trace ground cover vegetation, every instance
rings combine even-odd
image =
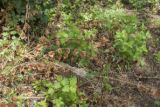
[[[160,21],[160,0],[2,0],[0,3],[0,106],[7,107],[31,107],[100,107],[128,107],[132,106],[139,107],[149,107],[160,106]]]

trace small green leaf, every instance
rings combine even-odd
[[[9,35],[9,33],[7,32],[3,32],[2,35],[3,36],[5,37]]]
[[[146,64],[145,60],[143,58],[140,62],[140,63],[143,68]]]
[[[4,32],[5,31],[9,31],[10,29],[10,27],[3,27]]]
[[[46,99],[45,99],[41,101],[40,104],[42,106],[46,107],[47,105]]]
[[[60,81],[63,79],[62,76],[57,76],[57,80]]]
[[[13,35],[17,34],[19,32],[15,31],[11,31],[10,34]]]
[[[49,94],[53,94],[54,93],[54,89],[53,88],[49,88],[48,93]]]
[[[54,84],[54,88],[57,89],[61,88],[61,86],[59,82],[58,82]]]
[[[156,100],[155,99],[154,104],[160,106],[160,100]]]
[[[68,85],[63,88],[62,89],[63,92],[69,92],[70,90],[69,86]]]

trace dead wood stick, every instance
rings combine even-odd
[[[74,73],[76,75],[81,77],[82,78],[86,78],[87,74],[87,73],[83,68],[79,68],[73,67],[68,64],[62,62],[54,64],[60,67],[64,67],[66,69],[70,69],[72,73]]]

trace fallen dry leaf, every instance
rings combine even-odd
[[[42,51],[43,47],[43,45],[42,44],[38,44],[35,48],[35,50],[40,51]]]
[[[46,42],[46,37],[45,36],[41,36],[40,39],[41,42]]]
[[[60,45],[60,41],[58,40],[56,40],[56,44],[59,48]]]
[[[109,42],[111,40],[107,39],[104,35],[103,37],[102,35],[101,40],[105,42]]]
[[[45,31],[45,35],[48,36],[49,34],[50,33],[48,27]]]
[[[23,40],[27,38],[23,30],[20,36],[21,39]]]
[[[140,92],[145,91],[146,91],[146,88],[142,85],[138,84],[137,87]]]
[[[130,37],[134,38],[135,40],[136,38],[135,34],[130,34]]]
[[[12,101],[18,101],[19,100],[16,96],[12,96]]]
[[[55,54],[55,52],[53,51],[51,51],[48,53],[49,57],[54,58]]]
[[[7,104],[3,103],[2,104],[1,102],[0,107],[16,107],[16,105],[12,103]]]
[[[60,54],[62,54],[62,49],[60,47],[58,50],[58,54],[62,55]]]
[[[64,54],[63,58],[64,60],[68,58],[68,54]]]
[[[78,54],[79,52],[79,50],[75,49],[73,53],[74,56]]]
[[[32,10],[32,15],[36,15],[39,14],[39,11],[35,10],[33,12]]]
[[[86,51],[82,51],[80,55],[83,60],[86,55]]]
[[[155,98],[158,99],[160,98],[160,89],[157,89],[154,95]]]
[[[102,47],[101,42],[95,42],[94,47],[97,48],[101,47],[101,45]]]
[[[66,48],[66,53],[69,54],[71,50],[69,49],[71,48]]]

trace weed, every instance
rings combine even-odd
[[[25,96],[22,94],[18,96],[17,97],[18,101],[16,102],[18,107],[25,107],[25,104],[22,102],[25,100]]]
[[[147,72],[144,72],[148,75],[152,73],[151,72],[149,68],[148,70],[145,71]]]
[[[15,64],[18,63],[22,62],[21,61],[20,59],[26,52],[26,48],[25,50],[26,45],[25,45],[21,42],[19,38],[15,37],[16,35],[20,35],[18,34],[20,33],[15,30],[9,27],[4,27],[3,30],[6,31],[2,33],[3,37],[4,38],[0,39],[0,46],[3,47],[0,52],[0,58],[3,59],[4,63],[5,61],[6,63],[3,69],[2,68],[2,72],[7,74],[7,75],[11,72],[7,72],[5,71],[9,71],[14,65]],[[14,63],[13,65],[13,61]]]
[[[49,101],[56,105],[58,107],[76,107],[76,105],[79,105],[81,107],[86,107],[87,105],[85,101],[87,100],[83,99],[83,100],[78,99],[84,94],[81,92],[77,91],[77,79],[75,77],[71,78],[66,78],[64,79],[60,76],[57,77],[58,82],[54,83],[52,83],[45,81],[38,81],[34,83],[33,84],[34,88],[38,91],[40,91],[45,94],[45,99],[42,101],[41,101],[40,105],[46,105],[46,101]]]
[[[141,9],[148,5],[150,5],[152,7],[156,6],[158,4],[158,0],[129,0],[129,4],[130,2],[133,6],[134,7],[138,9]]]
[[[160,50],[159,52],[155,54],[155,58],[157,63],[160,63]]]
[[[122,69],[120,65],[118,65],[116,69],[119,71],[122,71]]]
[[[144,24],[141,24],[139,20],[137,18],[135,14],[129,15],[126,14],[125,10],[121,9],[107,9],[107,10],[100,8],[97,7],[99,6],[93,6],[95,7],[90,7],[90,8],[92,12],[92,19],[95,20],[101,21],[104,23],[103,28],[103,30],[110,30],[112,31],[112,35],[115,35],[114,38],[115,39],[114,46],[117,51],[118,51],[120,56],[125,60],[129,62],[135,61],[139,60],[143,53],[147,53],[146,44],[146,39],[150,38],[151,37],[149,32],[146,32],[146,27],[145,29]],[[139,25],[141,25],[140,30],[142,31],[139,31],[137,30]]]
[[[128,63],[126,64],[125,65],[125,69],[130,70],[131,69],[131,65]]]
[[[120,94],[121,90],[119,89],[115,89],[115,92],[118,94]]]
[[[56,36],[59,40],[60,38],[60,44],[62,48],[68,48],[70,49],[72,53],[70,53],[70,56],[73,56],[74,54],[74,50],[77,50],[78,52],[78,53],[74,58],[79,62],[78,65],[81,66],[87,65],[88,61],[88,60],[87,56],[89,55],[96,56],[96,55],[93,45],[92,41],[88,41],[88,43],[86,40],[91,38],[91,37],[95,35],[96,31],[97,30],[91,30],[93,31],[86,30],[84,31],[84,35],[82,35],[82,34],[78,28],[74,23],[70,22],[66,22],[68,27],[59,31],[59,32]],[[80,52],[85,52],[85,55],[80,54],[82,53]],[[69,43],[67,43],[67,40],[69,40]],[[80,61],[80,57],[82,58]],[[83,58],[81,57],[83,56]]]
[[[3,34],[2,32],[3,40],[6,40],[11,38],[11,37],[16,35],[20,35],[20,32],[17,31],[13,28],[9,26],[5,26],[7,27],[3,27]]]
[[[108,73],[106,72],[109,71],[111,67],[111,66],[110,62],[107,66],[105,66],[102,72],[102,76],[103,74],[104,76]]]
[[[143,68],[146,64],[145,59],[142,59],[140,62],[140,63]]]
[[[16,93],[11,89],[5,90],[6,91],[5,95],[6,93],[6,98],[3,98],[2,101],[7,104],[12,102],[12,97],[15,96]],[[3,93],[3,95],[4,95],[4,94]]]
[[[159,44],[160,39],[159,38],[155,38],[157,39],[153,40],[153,44],[154,42],[153,47],[157,48]]]
[[[112,90],[113,89],[111,85],[109,83],[109,79],[107,77],[103,79],[103,81],[105,84],[105,91],[108,92]]]
[[[160,107],[160,101],[159,100],[155,100],[154,103],[157,107]]]
[[[160,27],[160,19],[155,19],[154,22],[157,26],[159,29]]]
[[[121,57],[125,60],[129,61],[129,62],[133,61],[137,61],[140,60],[140,59],[143,54],[143,53],[147,53],[146,45],[146,41],[144,41],[148,38],[150,38],[150,35],[148,31],[146,34],[143,32],[142,32],[135,34],[127,34],[125,30],[121,31],[123,32],[117,32],[117,34],[115,36],[115,42],[114,46],[116,50],[117,49]]]

